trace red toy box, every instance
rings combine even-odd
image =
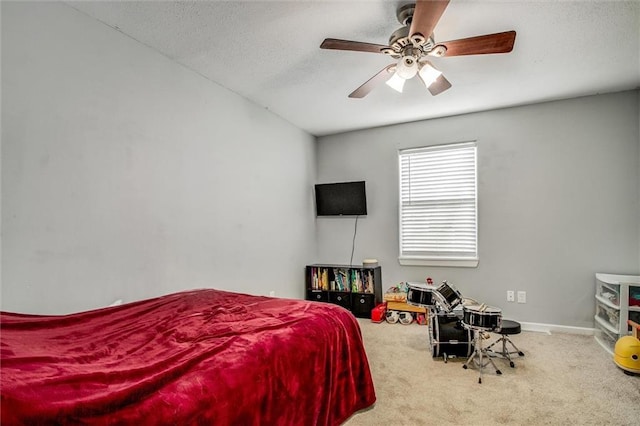
[[[371,310],[371,321],[377,323],[379,323],[385,320],[386,310],[386,303],[381,303]]]

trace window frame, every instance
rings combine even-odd
[[[414,148],[407,148],[398,150],[398,198],[399,202],[398,207],[399,253],[398,260],[401,265],[410,266],[434,266],[457,267],[477,267],[479,262],[478,247],[478,151],[478,146],[477,141],[469,141],[425,146]],[[475,251],[468,255],[453,255],[445,251],[441,251],[435,254],[411,255],[405,254],[406,248],[403,248],[403,158],[411,153],[418,154],[448,150],[472,148],[473,148],[474,169],[473,188],[473,202],[474,210],[473,215],[474,223],[474,245]]]

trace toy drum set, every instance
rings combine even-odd
[[[463,299],[459,291],[452,285],[445,281],[439,286],[434,286],[429,278],[428,284],[420,283],[408,283],[407,298],[407,303],[427,309],[429,314],[429,334],[433,358],[442,357],[446,363],[448,358],[459,357],[469,357],[473,351],[473,342],[471,330],[463,327],[461,321],[462,315],[456,312]]]
[[[479,383],[482,383],[482,372],[484,367],[490,363],[494,368],[497,374],[502,374],[487,353],[487,349],[482,347],[482,340],[489,338],[488,332],[501,329],[502,313],[500,309],[483,304],[479,304],[471,299],[464,299],[459,291],[447,281],[443,281],[441,285],[436,287],[427,280],[429,284],[417,283],[408,283],[407,298],[407,303],[416,306],[425,308],[429,311],[430,327],[429,332],[433,357],[443,356],[446,363],[448,356],[465,356],[469,358],[462,368],[466,369],[474,360],[480,371]],[[462,314],[461,318],[453,311],[462,306]]]

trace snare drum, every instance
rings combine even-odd
[[[502,311],[498,308],[485,305],[470,305],[463,307],[463,324],[471,328],[490,331],[500,329],[501,325]]]
[[[447,283],[447,281],[443,281],[441,285],[436,289],[436,296],[441,307],[446,311],[451,312],[457,305],[461,303],[462,299],[461,293],[451,284]]]
[[[430,307],[436,304],[434,299],[433,301],[433,292],[435,287],[431,286],[421,283],[407,283],[408,287],[407,294],[407,304],[422,307]]]

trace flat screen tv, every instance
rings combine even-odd
[[[343,182],[337,183],[315,184],[315,190],[316,206],[317,216],[328,216],[367,215],[365,181],[355,181],[353,182]]]

